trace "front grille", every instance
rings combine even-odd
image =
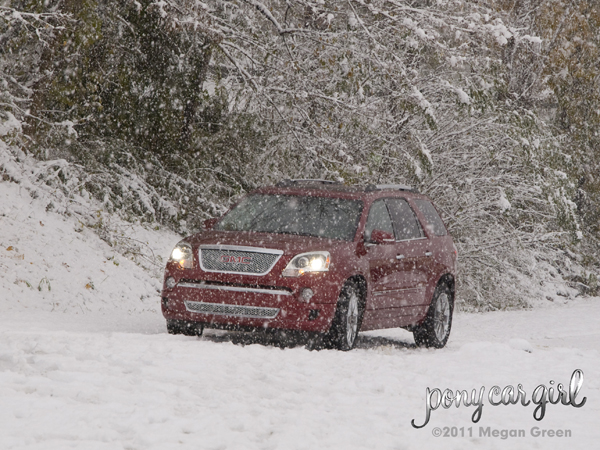
[[[271,286],[253,285],[252,286],[237,284],[232,284],[209,281],[202,281],[182,279],[177,285],[180,288],[188,288],[210,290],[233,292],[250,293],[274,295],[282,295],[287,296],[292,295],[291,289],[284,287]]]
[[[281,256],[283,252],[279,250],[264,249],[260,248],[232,246],[200,246],[200,261],[202,270],[209,272],[215,272],[239,274],[264,275],[269,272]]]
[[[188,301],[184,301],[186,309],[191,312],[206,314],[235,316],[240,317],[274,319],[279,312],[279,308],[272,308],[234,305],[210,303]]]

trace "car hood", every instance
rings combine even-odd
[[[206,245],[223,245],[242,246],[281,250],[287,255],[293,255],[304,252],[324,250],[330,251],[338,248],[351,247],[355,246],[354,242],[308,236],[303,236],[288,234],[262,233],[250,232],[226,231],[214,231],[210,230],[195,235],[185,240],[195,246]]]

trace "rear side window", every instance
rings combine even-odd
[[[412,209],[406,200],[401,198],[390,198],[386,200],[394,223],[396,240],[404,240],[417,239],[424,236],[422,229]]]
[[[435,208],[430,201],[424,200],[414,200],[417,206],[426,219],[428,228],[430,227],[434,234],[438,236],[443,236],[447,235],[447,232],[443,222]]]

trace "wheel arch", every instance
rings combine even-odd
[[[358,331],[362,327],[362,323],[367,308],[368,290],[367,281],[365,277],[361,274],[355,274],[347,279],[344,284],[348,282],[352,282],[359,288],[360,292],[360,313],[358,325]]]
[[[452,315],[454,308],[455,286],[455,280],[453,274],[445,273],[438,281],[435,288],[430,305],[424,318],[421,322],[412,326],[408,329],[413,332],[416,345],[421,346],[437,348],[441,348],[445,346],[450,334],[452,323]],[[443,311],[445,308],[438,309],[440,295],[449,291],[451,298],[447,300],[449,304],[449,310],[446,315]],[[441,317],[444,317],[443,322],[447,325],[443,328],[444,334],[441,338],[438,333],[438,324],[442,322],[437,322],[435,316],[440,314],[441,310]]]
[[[358,333],[360,330],[366,302],[367,292],[367,288],[366,279],[360,275],[356,274],[345,279],[342,285],[335,312],[329,329],[324,337],[326,347],[331,348],[336,348],[340,350],[351,350],[354,346]],[[358,297],[358,310],[356,316],[350,313],[352,309],[349,307],[351,299]],[[351,322],[350,317],[356,317],[356,330]],[[348,290],[351,292],[358,290],[358,295],[348,296]],[[350,332],[354,337],[351,343],[347,340]],[[351,326],[353,331],[347,327]]]
[[[360,290],[361,297],[361,301],[364,308],[366,306],[367,296],[367,281],[364,276],[360,274],[356,274],[348,278],[344,283],[345,284],[348,282],[352,282],[356,284]]]
[[[451,293],[452,297],[452,303],[454,303],[455,297],[455,279],[453,275],[449,273],[445,273],[447,274],[442,275],[438,281],[436,288],[443,284],[445,284],[449,289]]]

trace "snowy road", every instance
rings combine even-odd
[[[362,334],[357,349],[347,353],[327,350],[309,351],[303,343],[280,349],[264,336],[253,341],[249,335],[209,331],[204,338],[169,336],[164,332],[162,318],[152,313],[120,318],[99,315],[39,314],[28,320],[22,312],[7,312],[0,321],[0,449],[324,449],[496,448],[594,448],[600,435],[597,425],[600,414],[600,336],[596,322],[600,314],[600,299],[574,301],[566,306],[539,310],[457,315],[449,347],[439,351],[415,349],[410,334],[399,329]],[[548,404],[543,421],[533,420],[534,405],[491,406],[485,398],[480,422],[471,423],[474,406],[433,410],[429,424],[420,430],[411,427],[412,418],[419,425],[425,420],[425,389],[486,389],[485,396],[492,387],[522,384],[528,398],[540,383],[549,387],[550,380],[567,385],[574,369],[582,369],[586,377],[577,400],[588,398],[583,408]],[[570,430],[571,437],[531,437],[531,429]],[[526,437],[492,437],[493,430],[525,430]],[[457,437],[433,437],[435,427],[456,428]]]

